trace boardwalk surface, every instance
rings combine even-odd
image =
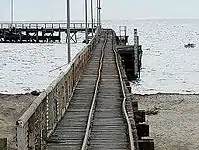
[[[123,118],[122,109],[122,105],[121,88],[113,51],[112,50],[112,35],[109,30],[108,40],[105,46],[104,51],[104,55],[102,72],[101,79],[97,96],[92,129],[91,128],[90,140],[89,144],[88,149],[93,150],[105,150],[114,149],[121,150],[128,149],[129,142],[126,134],[126,124]],[[100,59],[102,47],[105,40],[104,32],[103,32],[99,42],[94,51],[86,69],[82,75],[73,96],[68,109],[65,115],[55,130],[50,137],[48,141],[48,150],[80,150],[84,137],[86,129],[87,122],[89,111],[91,104],[95,87],[95,83],[97,79],[98,75],[98,67]]]

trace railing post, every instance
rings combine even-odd
[[[18,121],[17,124],[17,144],[18,150],[27,150],[26,136],[27,136],[25,131],[24,124],[22,121]]]
[[[28,124],[29,131],[28,129],[29,134],[28,137],[29,141],[28,139],[29,143],[29,146],[30,148],[35,149],[35,120],[36,122],[35,117],[35,112],[31,118],[33,119],[29,120],[29,126]]]

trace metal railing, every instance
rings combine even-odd
[[[65,113],[70,101],[81,74],[87,63],[91,55],[91,50],[95,47],[99,40],[98,29],[94,37],[86,47],[82,49],[82,50],[73,60],[68,66],[67,71],[61,73],[59,77],[50,84],[47,89],[40,94],[33,102],[27,110],[17,121],[17,144],[18,150],[30,150],[28,149],[37,150],[41,150],[45,149],[46,145],[46,141],[47,139],[55,128],[57,124]]]

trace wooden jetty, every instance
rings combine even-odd
[[[60,23],[56,22],[50,23],[47,22],[43,23],[36,23],[30,22],[32,23],[12,23],[14,24],[6,23],[0,23],[0,43],[33,43],[56,42],[54,41],[60,42],[63,37],[67,37],[67,23]],[[77,41],[77,33],[80,32],[84,32],[86,27],[85,23],[71,23],[71,30],[70,28],[71,36],[71,40],[76,43]],[[88,33],[90,33],[95,32],[96,28],[96,24],[94,24],[94,28],[92,28],[92,24],[88,22]],[[64,33],[64,35],[60,34]]]
[[[135,79],[140,78],[141,65],[142,53],[142,47],[143,46],[139,45],[139,37],[137,33],[137,29],[134,29],[134,45],[126,45],[128,41],[128,36],[126,36],[126,26],[123,35],[120,34],[116,39],[117,43],[117,52],[120,54],[124,68],[125,69],[128,80],[132,81],[133,80],[137,80]]]
[[[125,150],[154,150],[154,145],[153,140],[149,138],[149,127],[145,122],[145,112],[138,109],[138,103],[131,100],[131,95],[128,88],[129,84],[125,71],[122,64],[122,60],[120,56],[116,51],[117,44],[116,35],[114,31],[110,29],[103,29],[102,31],[98,30],[93,38],[89,43],[76,57],[69,65],[69,67],[67,71],[60,74],[60,76],[43,92],[39,95],[24,114],[17,120],[17,146],[18,150],[46,150],[88,150],[116,149]]]

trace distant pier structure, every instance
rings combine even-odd
[[[36,23],[32,22],[30,23],[24,22],[26,23],[12,23],[14,24],[8,23],[0,23],[0,43],[38,43],[55,42],[59,42],[63,41],[62,38],[67,38],[67,23],[59,22],[42,22]],[[86,30],[86,24],[84,23],[71,23],[70,34],[71,32],[71,40],[75,43],[77,43],[77,33],[80,32],[85,32]],[[94,32],[96,29],[97,24],[92,25],[91,23],[88,23],[88,34]]]
[[[142,53],[142,47],[139,43],[139,37],[137,31],[137,29],[134,29],[134,45],[128,45],[128,37],[126,33],[127,31],[127,27],[125,26],[120,26],[119,28],[120,32],[119,36],[116,37],[116,41],[118,46],[117,45],[117,50],[121,57],[122,61],[122,63],[124,66],[128,80],[133,81],[131,80],[135,80],[139,78],[140,78],[141,65]]]

